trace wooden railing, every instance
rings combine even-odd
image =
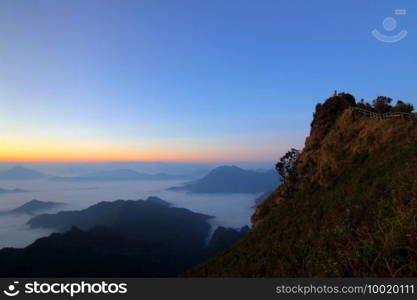
[[[364,115],[371,118],[379,119],[383,120],[384,119],[399,118],[413,120],[417,120],[417,113],[392,112],[384,113],[383,114],[377,113],[367,110],[357,107],[350,107],[351,110],[359,112]]]

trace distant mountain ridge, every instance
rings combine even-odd
[[[62,207],[66,205],[65,203],[48,201],[41,201],[34,199],[26,203],[11,211],[11,212],[16,213],[21,213],[32,214],[39,211],[49,210],[54,208],[58,208]]]
[[[53,177],[49,180],[58,181],[72,181],[76,182],[99,181],[108,181],[141,180],[165,180],[184,179],[184,176],[175,175],[171,175],[163,173],[153,174],[149,174],[143,173],[128,169],[117,169],[119,170],[102,171],[98,171],[87,174],[87,175],[71,177]]]
[[[4,189],[0,188],[0,194],[16,193],[21,193],[30,192],[27,190],[21,189],[15,188],[17,189]]]
[[[199,180],[194,181],[183,186],[169,188],[169,190],[185,190],[194,193],[259,193],[275,189],[279,184],[278,174],[274,170],[270,170],[262,172],[250,170],[245,170],[235,166],[222,166],[212,170],[208,175]]]
[[[1,212],[0,213],[1,214],[25,214],[32,215],[38,212],[40,212],[50,210],[56,208],[60,208],[66,205],[65,203],[45,201],[41,201],[34,199],[12,210]]]
[[[46,177],[48,176],[44,174],[35,170],[19,166],[17,166],[12,168],[5,171],[0,172],[0,180],[26,180],[41,179]]]
[[[176,221],[180,221],[181,218],[189,218],[192,222],[200,220],[205,221],[213,217],[206,215],[192,212],[192,211],[182,208],[171,207],[171,204],[157,197],[149,197],[145,200],[118,200],[110,202],[104,201],[91,206],[86,209],[78,211],[66,211],[53,214],[43,214],[33,218],[28,221],[28,225],[32,228],[46,228],[55,229],[61,231],[69,230],[73,225],[83,230],[88,230],[98,225],[117,227],[131,227],[133,223],[140,228],[145,228],[151,235],[153,231],[163,227],[169,232],[172,227]],[[124,219],[119,219],[120,215],[124,215]],[[118,223],[115,223],[116,219]]]

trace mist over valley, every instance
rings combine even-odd
[[[210,225],[208,239],[218,226],[237,229],[250,225],[250,217],[253,212],[254,201],[260,193],[191,193],[185,190],[168,190],[174,186],[181,186],[197,180],[194,175],[210,173],[205,168],[198,165],[157,168],[152,169],[152,174],[169,173],[166,171],[174,171],[178,177],[182,172],[187,179],[169,179],[146,180],[134,178],[101,178],[85,180],[77,180],[95,172],[102,174],[114,174],[108,165],[94,165],[95,171],[88,164],[76,166],[77,172],[74,172],[75,167],[71,165],[57,167],[55,164],[40,166],[31,165],[23,167],[1,165],[0,169],[3,174],[9,174],[9,170],[13,170],[13,179],[0,179],[0,191],[17,191],[8,193],[1,193],[0,199],[0,248],[9,247],[23,247],[28,245],[38,238],[46,236],[55,231],[50,228],[29,228],[27,223],[33,216],[45,213],[53,213],[64,211],[82,210],[103,201],[130,200],[145,199],[151,196],[156,196],[169,202],[173,207],[185,208],[197,213],[205,214],[214,217],[207,220]],[[29,213],[20,213],[16,211],[18,207],[27,205],[34,200],[41,201],[44,205],[48,203],[55,203],[64,204],[63,206],[53,207]],[[27,174],[38,174],[37,178],[29,179],[25,174],[21,180],[17,171]],[[78,178],[75,180],[50,180],[56,178]],[[137,174],[136,170],[127,174]],[[120,169],[115,169],[118,175]],[[116,168],[125,166],[117,165]],[[148,174],[144,172],[140,174]]]

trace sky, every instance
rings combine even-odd
[[[315,105],[332,95],[334,90],[352,93],[356,98],[370,101],[381,94],[417,104],[417,4],[415,0],[403,1],[265,0],[209,0],[75,0],[67,1],[45,0],[0,0],[0,162],[37,161],[87,162],[102,161],[176,161],[181,162],[276,161],[290,147],[302,148],[309,129]],[[397,43],[386,43],[375,38],[371,33],[375,29],[388,36],[395,36],[405,29],[409,34]],[[395,9],[406,9],[406,14],[395,14]]]

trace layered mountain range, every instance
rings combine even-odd
[[[211,227],[208,221],[211,216],[193,212],[187,209],[174,207],[168,202],[156,197],[150,197],[145,200],[119,200],[111,202],[101,202],[83,210],[75,211],[66,211],[50,214],[41,214],[29,220],[28,225],[32,228],[48,228],[58,233],[39,239],[23,249],[7,248],[0,250],[0,277],[20,276],[75,277],[172,277],[199,263],[238,240],[248,232],[248,227],[241,230],[218,228],[207,244]],[[32,201],[12,211],[13,213],[26,212],[30,209],[48,206],[55,203]]]

